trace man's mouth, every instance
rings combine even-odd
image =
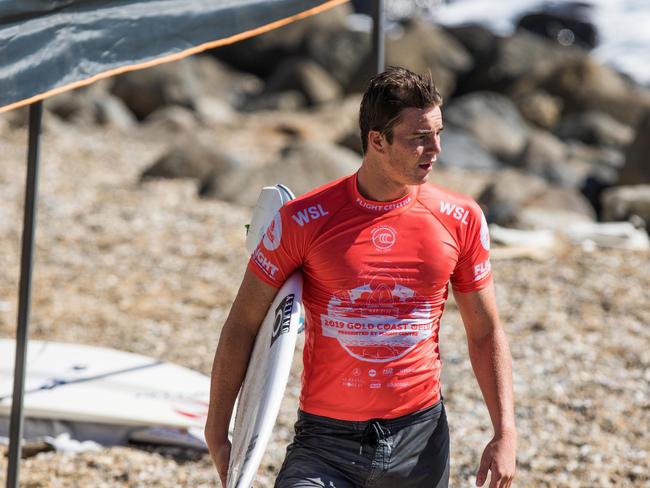
[[[421,169],[428,170],[432,168],[432,163],[430,162],[426,163],[422,163],[418,165]]]

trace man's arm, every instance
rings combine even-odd
[[[267,284],[247,270],[221,333],[212,368],[209,411],[206,422],[205,435],[209,450],[216,467],[223,486],[225,487],[231,446],[227,436],[234,403],[246,373],[251,352],[260,326],[278,290]]]
[[[462,317],[467,335],[470,360],[490,415],[494,430],[494,436],[483,452],[477,476],[477,485],[482,486],[486,479],[488,470],[492,471],[489,488],[507,488],[511,485],[515,470],[515,454],[517,438],[514,416],[514,406],[512,380],[512,361],[508,342],[499,320],[493,283],[478,291],[467,293],[454,292],[454,296]]]

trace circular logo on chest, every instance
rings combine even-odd
[[[371,231],[371,236],[372,242],[376,249],[380,251],[387,251],[391,249],[395,243],[397,236],[396,232],[393,228],[384,225],[376,228]]]

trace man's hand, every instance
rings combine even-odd
[[[211,457],[216,468],[223,488],[226,488],[229,463],[231,451],[231,442],[226,440],[224,443],[214,446],[210,450]]]
[[[491,473],[491,479],[489,488],[510,488],[515,473],[516,457],[515,453],[516,449],[516,434],[506,434],[493,437],[486,447],[483,453],[477,474],[476,481],[476,486],[482,486],[487,479],[488,469]]]

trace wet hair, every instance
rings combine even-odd
[[[442,105],[442,98],[436,87],[430,73],[422,76],[404,68],[391,66],[371,79],[363,97],[360,108],[359,122],[363,152],[365,154],[367,149],[369,132],[373,130],[382,132],[389,143],[392,143],[392,128],[399,122],[401,111],[406,108],[416,108],[423,109]]]

